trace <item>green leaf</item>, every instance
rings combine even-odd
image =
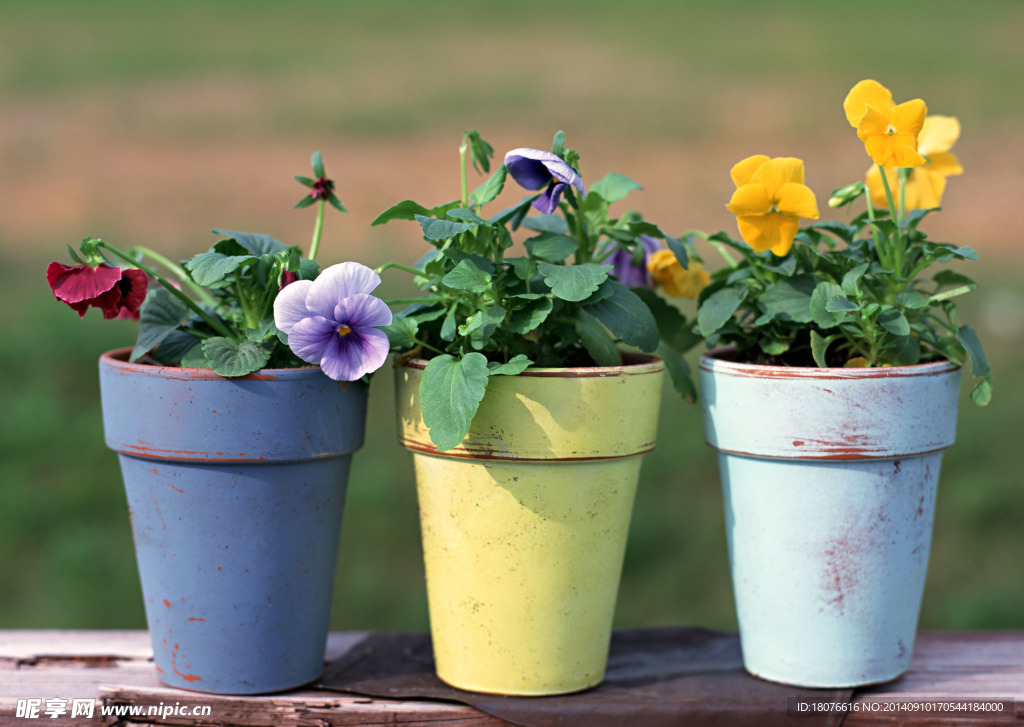
[[[555,234],[567,234],[569,231],[568,223],[563,216],[554,214],[550,215],[539,214],[526,218],[523,222],[523,227],[538,232],[547,232]]]
[[[929,301],[915,291],[902,291],[897,295],[896,302],[905,308],[914,310],[926,307]]]
[[[666,235],[665,239],[668,249],[672,251],[676,259],[684,269],[688,269],[689,261],[689,255],[686,247],[684,243],[677,239]]]
[[[138,337],[129,359],[130,363],[136,361],[168,337],[189,319],[191,311],[182,301],[161,287],[153,287],[149,291],[140,310]]]
[[[268,235],[248,233],[214,228],[211,232],[233,239],[252,255],[258,256],[266,254],[276,255],[287,250],[288,246]]]
[[[910,327],[909,323],[901,311],[895,308],[887,307],[878,314],[877,323],[883,328],[893,334],[899,336],[908,336],[910,333]]]
[[[789,350],[790,346],[790,341],[776,338],[766,337],[758,341],[759,348],[765,353],[771,356],[778,356]]]
[[[779,280],[766,288],[758,300],[758,306],[765,315],[780,321],[809,322],[813,319],[810,304],[815,287],[815,279],[808,275],[799,275]]]
[[[207,358],[203,350],[202,342],[198,342],[181,358],[180,366],[187,368],[211,369],[214,367]]]
[[[442,339],[450,342],[454,340],[458,328],[455,317],[457,305],[453,305],[446,315],[439,334]]]
[[[896,344],[893,348],[893,352],[891,356],[891,363],[896,366],[907,366],[916,364],[919,362],[921,354],[920,346],[914,336],[910,335],[899,337]]]
[[[441,283],[449,287],[474,293],[480,293],[488,289],[491,285],[492,277],[477,266],[473,261],[464,259],[453,269],[442,278]]]
[[[614,172],[611,172],[590,187],[589,193],[597,193],[609,203],[613,203],[621,200],[627,196],[631,191],[643,189],[642,186],[625,176]]]
[[[856,266],[845,273],[842,280],[841,286],[844,293],[848,296],[856,298],[860,296],[859,282],[870,266],[870,263],[866,262]]]
[[[447,216],[452,219],[475,225],[482,225],[488,227],[494,226],[491,223],[475,214],[472,210],[461,208],[458,208],[448,211]]]
[[[471,147],[474,168],[485,173],[489,172],[490,166],[490,160],[493,156],[493,147],[483,139],[477,130],[475,129],[465,132],[465,137],[469,140]]]
[[[322,178],[326,176],[321,154],[319,151],[315,151],[312,155],[311,160],[313,172],[318,178]]]
[[[459,333],[464,336],[470,336],[470,342],[473,348],[479,350],[486,346],[492,334],[505,318],[506,310],[501,306],[495,305],[476,312],[470,316],[465,324],[459,327]]]
[[[247,341],[240,344],[230,339],[221,337],[214,337],[203,341],[203,350],[206,358],[212,365],[213,370],[218,374],[225,377],[237,377],[246,375],[259,370],[266,364],[270,357],[272,350],[271,346]]]
[[[504,186],[507,175],[507,171],[505,166],[501,165],[491,176],[470,195],[470,202],[477,206],[482,206],[494,200],[501,192]]]
[[[433,241],[441,241],[446,240],[473,228],[477,226],[476,224],[459,222],[443,219],[437,219],[417,214],[415,218],[421,226],[425,239]]]
[[[811,349],[813,358],[818,367],[824,368],[828,367],[826,356],[828,346],[839,336],[834,336],[823,337],[816,331],[812,329],[810,333]]]
[[[746,297],[746,288],[724,288],[709,296],[700,306],[698,311],[697,322],[698,331],[702,336],[706,337],[718,330],[730,320],[733,314]]]
[[[518,375],[528,368],[533,363],[525,354],[519,354],[503,364],[495,362],[488,362],[489,375]]]
[[[512,310],[509,314],[509,331],[518,334],[525,334],[534,330],[544,322],[553,309],[553,301],[551,297],[546,295],[537,295],[529,299],[527,303],[523,306]],[[525,298],[528,296],[520,295],[515,298]]]
[[[447,354],[439,355],[430,360],[423,373],[419,389],[423,421],[429,429],[430,437],[438,451],[446,451],[458,445],[467,435],[473,418],[485,393],[489,375],[487,360],[481,353],[472,352],[459,359]]]
[[[834,327],[845,318],[845,313],[829,311],[827,307],[829,301],[834,298],[843,296],[842,288],[837,284],[827,281],[823,281],[816,286],[810,300],[810,309],[814,323],[820,327],[825,329]]]
[[[246,338],[250,341],[260,343],[270,335],[276,338],[277,330],[273,317],[260,322],[259,326],[255,329],[248,327],[245,331]]]
[[[586,299],[606,280],[613,266],[594,263],[587,263],[576,265],[558,265],[542,262],[538,264],[538,270],[556,297],[566,301],[577,302]]]
[[[380,329],[387,335],[391,348],[410,349],[417,345],[416,338],[418,331],[418,322],[412,318],[404,317],[393,317],[392,323],[386,326],[381,326]]]
[[[522,281],[529,281],[538,273],[537,269],[536,262],[527,257],[506,258],[506,262],[512,265],[515,276]]]
[[[637,288],[632,291],[645,303],[655,319],[661,341],[668,344],[680,352],[684,353],[703,341],[702,337],[693,331],[693,326],[678,309],[652,290],[645,288]]]
[[[403,200],[383,212],[372,221],[371,226],[381,225],[396,219],[413,220],[418,216],[431,216],[432,210],[421,205],[412,200]]]
[[[586,306],[586,311],[595,317],[615,335],[625,343],[639,348],[644,352],[653,353],[659,345],[659,333],[656,320],[647,306],[632,290],[615,280],[608,279],[601,286],[612,289],[612,295]]]
[[[663,361],[674,389],[688,402],[696,401],[697,393],[688,364],[680,352],[666,341],[662,341],[655,352]]]
[[[846,312],[851,311],[856,311],[860,309],[860,305],[851,301],[843,296],[835,296],[827,301],[825,306],[827,311],[834,313]]]
[[[600,366],[618,366],[622,364],[621,354],[618,349],[613,338],[599,321],[585,309],[581,307],[577,312],[575,323],[575,329],[584,347],[593,360]]]
[[[992,373],[989,366],[988,360],[979,337],[970,326],[962,325],[958,330],[957,338],[967,351],[971,358],[972,364],[972,375],[976,377],[985,377],[972,390],[970,394],[972,401],[976,404],[982,406],[986,405],[990,402],[992,393]]]
[[[219,282],[243,265],[256,264],[257,258],[251,255],[241,256],[227,256],[217,252],[204,252],[196,255],[185,263],[185,267],[191,272],[193,280],[200,286],[207,287]]]
[[[548,233],[544,233],[524,241],[524,246],[530,255],[535,258],[552,263],[561,261],[578,250],[579,244],[576,240],[566,235]]]

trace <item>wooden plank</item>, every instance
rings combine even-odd
[[[462,705],[423,701],[395,701],[308,690],[276,695],[248,697],[205,695],[162,686],[153,667],[148,635],[143,631],[0,631],[0,725],[28,725],[34,721],[15,718],[17,699],[97,699],[97,706],[93,720],[40,717],[48,725],[86,725],[113,724],[115,717],[101,718],[100,705],[137,709],[138,714],[120,717],[123,724],[197,726],[215,724],[260,727],[267,725],[408,725],[414,727],[498,727],[509,723]],[[986,724],[1024,724],[1024,631],[992,632],[927,632],[919,635],[910,672],[897,682],[857,691],[853,703],[861,709],[848,715],[844,726],[855,727],[903,724],[946,727]],[[1001,712],[970,712],[937,711],[936,707],[900,712],[878,712],[878,704],[931,701],[969,700],[1016,700]],[[328,643],[328,659],[337,658],[368,635],[364,632],[331,633]],[[195,706],[211,708],[209,715],[191,713]]]

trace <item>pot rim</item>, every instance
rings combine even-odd
[[[291,368],[265,368],[247,375],[238,377],[224,377],[209,369],[131,362],[127,361],[133,348],[124,347],[104,352],[100,357],[100,366],[106,365],[112,369],[163,378],[199,380],[251,381],[266,380],[296,380],[318,375],[325,376],[319,366],[307,366]],[[356,382],[338,382],[347,385]]]
[[[622,352],[624,364],[616,366],[568,367],[561,368],[547,367],[529,368],[513,377],[559,378],[580,378],[618,376],[624,374],[635,374],[652,373],[666,369],[662,359],[652,355],[634,353],[630,352]],[[410,368],[422,370],[429,364],[429,359],[413,358],[393,367],[396,368]]]
[[[768,379],[872,379],[941,375],[956,372],[961,368],[947,359],[931,362],[902,366],[855,368],[829,367],[804,367],[743,363],[729,360],[726,356],[736,351],[735,346],[724,346],[702,353],[699,364],[700,370],[710,373]]]

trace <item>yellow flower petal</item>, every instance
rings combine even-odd
[[[752,182],[764,184],[774,197],[784,185],[790,183],[802,184],[804,180],[804,166],[801,159],[790,157],[780,157],[771,159],[760,166],[753,176]]]
[[[898,133],[904,133],[911,134],[914,138],[915,150],[917,143],[917,139],[922,129],[927,113],[926,103],[920,99],[915,99],[896,106],[891,118],[891,123]]]
[[[894,105],[891,92],[876,81],[868,79],[857,83],[848,94],[843,105],[846,116],[851,126],[858,127],[862,118],[867,110],[867,107],[871,106],[887,115]]]
[[[924,168],[932,172],[946,176],[953,176],[963,174],[963,169],[956,156],[948,152],[935,152],[931,154],[926,154],[928,161]]]
[[[906,202],[904,206],[906,210],[934,208],[940,206],[946,183],[944,175],[931,170],[931,164],[913,169],[905,185]],[[865,183],[871,196],[871,203],[877,207],[886,208],[888,204],[881,178],[881,169],[873,165],[867,172]],[[894,203],[899,207],[900,197],[897,169],[890,167],[885,170],[893,196]]]
[[[867,107],[857,127],[857,133],[859,138],[865,142],[872,137],[887,136],[890,125],[890,115],[874,107]]]
[[[764,184],[746,184],[735,191],[730,201],[726,206],[735,215],[758,215],[770,212],[774,201],[771,194]]]
[[[744,241],[756,251],[761,252],[771,249],[773,253],[780,256],[789,251],[798,229],[798,218],[794,215],[784,214],[776,212],[770,214],[742,216],[736,217],[740,233]]]
[[[912,168],[922,166],[928,161],[917,152],[917,145],[916,134],[904,133],[900,133],[892,136],[892,159],[895,166],[902,168]]]
[[[648,268],[657,286],[661,287],[668,296],[691,299],[696,298],[709,281],[710,277],[699,262],[690,260],[688,268],[684,269],[670,250],[658,250],[648,258]]]
[[[782,186],[776,196],[776,207],[779,212],[791,214],[800,217],[810,219],[817,219],[819,214],[815,196],[812,190],[803,184],[791,182]]]
[[[750,183],[751,179],[758,168],[771,158],[765,155],[754,155],[743,160],[733,166],[730,173],[733,180],[737,188]]]
[[[921,130],[918,136],[918,152],[930,159],[936,154],[949,151],[958,139],[961,131],[960,124],[956,117],[937,115],[928,115],[925,119]]]

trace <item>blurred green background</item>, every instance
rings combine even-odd
[[[377,213],[405,197],[432,204],[458,197],[457,148],[462,130],[478,127],[499,155],[517,146],[548,148],[554,131],[564,128],[589,184],[613,169],[645,185],[630,201],[668,231],[732,229],[730,166],[753,153],[804,158],[808,181],[822,203],[834,187],[862,178],[869,161],[841,109],[842,99],[856,81],[876,77],[901,101],[922,96],[932,112],[959,116],[964,128],[956,151],[966,172],[948,183],[943,212],[925,223],[932,238],[975,246],[983,260],[958,268],[979,278],[982,289],[964,299],[962,317],[982,333],[996,374],[996,398],[986,410],[962,403],[958,444],[945,456],[922,624],[924,628],[1024,628],[1024,492],[1015,450],[1024,443],[1024,294],[1020,232],[1024,194],[1024,43],[1024,4],[1012,0],[880,2],[665,0],[479,3],[466,0],[283,3],[260,0],[90,0],[4,0],[0,12],[0,266],[0,628],[142,628],[145,624],[117,458],[103,446],[96,368],[99,353],[134,341],[135,324],[77,315],[53,301],[42,274],[48,260],[67,261],[64,245],[90,235],[184,257],[209,247],[212,226],[266,233],[292,244],[307,243],[313,212],[291,209],[303,193],[291,175],[308,173],[309,154],[319,148],[351,214],[328,217],[321,262],[414,260],[424,247],[415,224],[369,227]],[[645,459],[619,601],[617,626],[685,624],[735,629],[716,461],[703,442],[698,409],[666,396],[658,448]],[[332,629],[428,627],[410,457],[395,443],[390,371],[384,370],[373,381],[367,445],[354,462],[344,523]],[[388,296],[409,292],[399,273],[384,283]]]

